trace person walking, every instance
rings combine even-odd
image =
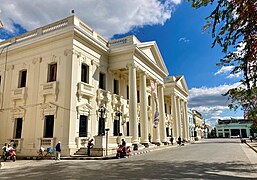
[[[61,141],[59,141],[56,146],[56,160],[60,160],[61,152]]]
[[[150,144],[151,142],[151,134],[149,132],[148,137]]]
[[[181,145],[181,137],[179,135],[178,140],[178,144]]]
[[[172,146],[173,144],[173,142],[174,138],[172,137],[170,138],[171,144]]]
[[[88,156],[90,156],[90,149],[93,148],[94,144],[94,143],[93,139],[90,139],[87,146]]]

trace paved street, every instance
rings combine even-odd
[[[15,166],[0,169],[0,179],[7,179],[11,178],[24,179],[176,179],[180,178],[187,179],[257,179],[257,154],[245,144],[240,143],[240,139],[207,139],[194,144],[188,144],[184,146],[165,149],[135,156],[133,156],[127,159],[103,160],[65,160],[57,161],[51,160],[31,161],[23,160],[15,162],[9,162]]]

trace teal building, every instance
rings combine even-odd
[[[243,138],[249,137],[250,135],[254,136],[253,135],[251,131],[251,126],[253,122],[254,121],[242,119],[233,119],[223,120],[219,119],[218,122],[218,124],[216,126],[216,133],[217,137],[224,138],[242,137]]]

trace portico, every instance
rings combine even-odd
[[[189,93],[186,82],[184,76],[170,76],[166,78],[165,79],[165,96],[167,100],[163,103],[170,107],[170,111],[168,112],[170,116],[167,115],[167,121],[170,122],[166,124],[172,124],[171,128],[172,132],[171,136],[175,139],[179,137],[183,138],[181,139],[189,140],[189,128],[187,110],[187,98],[189,94]]]
[[[135,146],[142,144],[148,147],[149,143],[148,135],[151,134],[152,138],[152,143],[159,144],[167,142],[165,128],[164,97],[164,79],[168,74],[168,72],[155,42],[140,43],[135,36],[129,36],[121,39],[111,41],[110,46],[111,50],[109,64],[110,62],[110,71],[124,77],[127,82],[128,96],[127,102],[128,110],[126,124],[129,124],[129,134],[132,138],[131,143]],[[149,116],[149,112],[158,111],[159,115],[159,122],[157,128],[151,128],[153,125],[153,116]],[[154,82],[154,87],[157,94],[157,103],[153,100],[154,96],[150,86],[151,85],[150,81]],[[126,110],[123,111],[126,115]],[[122,90],[125,87],[121,87]]]

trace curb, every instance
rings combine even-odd
[[[257,153],[257,149],[251,145],[246,142],[245,144],[246,144]]]
[[[61,160],[104,160],[117,159],[116,155],[112,155],[100,157],[96,157],[80,156],[79,156],[61,157]],[[133,152],[132,152],[130,156],[135,156],[151,152],[156,151],[162,150],[170,148],[176,148],[180,146],[174,145],[169,145],[167,146],[156,147],[149,149],[145,149]],[[49,157],[41,159],[35,156],[21,156],[17,158],[19,159],[17,160],[39,160],[37,161],[44,160],[55,160],[55,157]],[[0,166],[0,170],[3,165],[4,167],[4,163],[1,162]]]

